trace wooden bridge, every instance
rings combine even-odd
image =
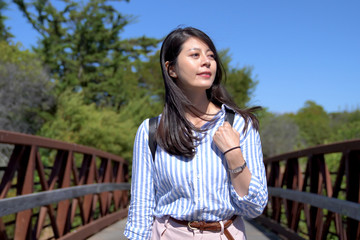
[[[1,157],[7,163],[0,166],[0,239],[8,240],[39,239],[86,239],[107,226],[126,218],[130,190],[128,164],[120,157],[88,147],[53,140],[40,137],[4,131],[0,131],[0,148],[9,152]],[[314,147],[269,158],[264,160],[267,172],[267,178],[269,189],[269,202],[262,216],[255,219],[257,223],[266,227],[284,239],[360,239],[360,140],[344,142]]]

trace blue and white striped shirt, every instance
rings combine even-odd
[[[207,123],[202,127],[208,128],[207,132],[200,142],[196,149],[196,153],[193,159],[171,155],[158,146],[156,150],[155,161],[153,161],[148,142],[149,120],[147,119],[140,125],[135,138],[132,167],[131,199],[127,223],[124,234],[130,239],[150,239],[154,217],[161,217],[168,215],[180,220],[193,220],[216,221],[227,219],[234,215],[239,215],[253,218],[261,214],[267,203],[268,196],[266,178],[260,138],[258,131],[250,123],[244,136],[243,132],[245,122],[239,113],[235,115],[233,127],[240,133],[240,144],[243,156],[252,175],[250,183],[248,195],[241,197],[236,193],[227,170],[227,162],[224,156],[213,141],[213,137],[219,126],[223,125],[225,116],[225,108],[223,104],[221,111],[214,117],[218,118],[213,124]]]

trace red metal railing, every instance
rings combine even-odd
[[[128,166],[123,158],[91,148],[38,137],[4,131],[0,131],[0,145],[9,144],[12,148],[8,163],[0,168],[2,175],[0,186],[0,239],[84,239],[114,222],[127,216],[128,192]],[[269,190],[269,203],[262,216],[256,220],[288,239],[326,239],[332,235],[339,239],[360,239],[360,140],[356,140],[310,148],[265,159]]]
[[[12,148],[11,154],[6,165],[0,167],[2,175],[0,186],[0,239],[84,239],[114,222],[127,216],[128,192],[130,186],[128,182],[128,165],[121,157],[88,147],[53,140],[40,137],[4,131],[0,131],[0,145]]]
[[[267,170],[267,177],[269,189],[269,203],[263,215],[257,219],[268,227],[289,239],[328,239],[332,236],[336,239],[360,239],[360,140],[353,140],[344,142],[320,146],[284,154],[263,160]]]

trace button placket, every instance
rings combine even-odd
[[[204,164],[203,151],[199,151],[198,151],[197,155],[198,159],[197,178],[198,176],[198,188],[199,200],[198,209],[199,213],[198,220],[201,220],[203,216],[203,206],[204,204],[203,199],[204,195],[203,197],[204,184],[207,184],[202,181],[204,181],[203,174],[204,168]],[[203,138],[201,143],[204,144],[204,141],[206,141],[207,135]],[[203,148],[198,148],[201,149],[203,150]],[[199,143],[200,145],[200,142]]]
[[[197,148],[196,154],[194,158],[194,169],[195,169],[194,173],[194,178],[196,182],[195,184],[196,188],[195,193],[195,204],[196,214],[195,219],[201,220],[202,218],[202,187],[201,187],[203,183],[202,182],[202,176],[201,172],[202,168],[201,156],[201,152],[199,152],[199,148]],[[201,142],[197,142],[197,145],[201,144]],[[198,137],[200,137],[199,134],[200,133],[197,133]]]

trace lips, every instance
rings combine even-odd
[[[200,73],[196,74],[200,76],[202,77],[209,78],[210,78],[212,74],[210,73],[212,72],[202,72]]]

